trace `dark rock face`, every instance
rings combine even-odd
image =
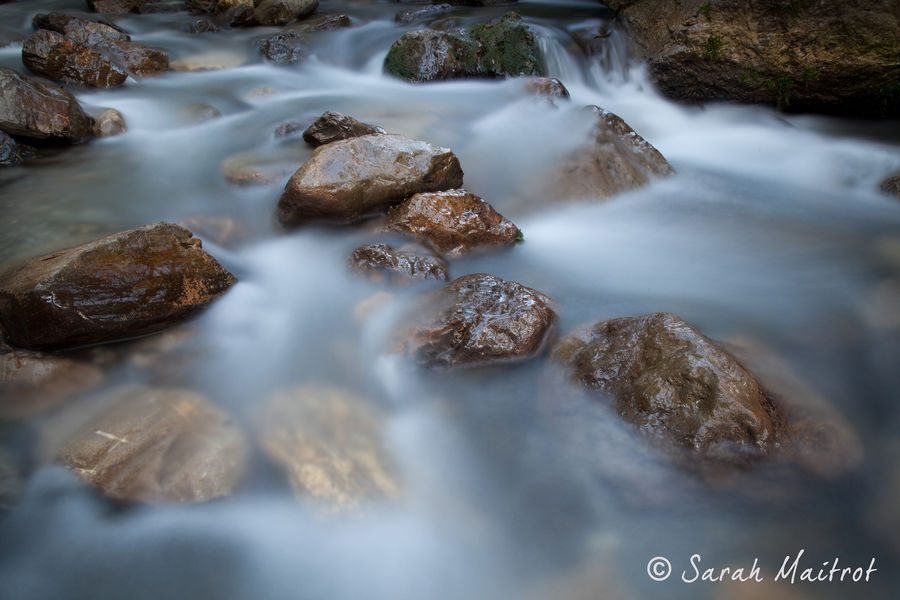
[[[329,111],[324,113],[308,128],[303,133],[304,140],[309,144],[316,147],[336,141],[373,134],[385,134],[385,130],[359,121],[353,118],[336,112]]]
[[[284,25],[296,19],[301,19],[313,13],[318,6],[318,0],[263,0],[260,2],[255,2],[255,6],[254,16],[258,24],[266,26],[275,26]]]
[[[540,353],[556,319],[550,299],[536,290],[486,274],[471,274],[456,279],[437,295],[437,304],[441,307],[429,321],[415,329],[407,341],[407,349],[423,364],[434,367],[475,366],[526,360]]]
[[[176,225],[159,223],[115,234],[93,242],[33,259],[22,265],[0,274],[0,324],[5,329],[9,343],[28,349],[54,349],[113,341],[155,332],[182,321],[206,306],[235,283],[235,278],[201,248],[201,244],[188,230]]]
[[[557,179],[552,180],[545,193],[549,198],[562,199],[584,198],[604,199],[625,191],[644,186],[655,178],[671,175],[674,171],[662,154],[619,117],[614,114],[592,106],[598,117],[591,143],[578,151],[563,166]]]
[[[22,163],[16,142],[9,136],[0,130],[0,166],[14,166]]]
[[[522,239],[522,233],[514,224],[496,211],[492,206],[476,195],[460,189],[448,191],[416,194],[390,210],[386,230],[412,235],[431,244],[439,251],[449,256],[459,256],[476,249],[509,246]]]
[[[400,486],[383,442],[382,425],[378,413],[363,400],[343,390],[324,386],[309,385],[275,394],[266,405],[259,423],[259,443],[269,457],[286,471],[292,486],[301,499],[311,500],[330,512],[354,512],[368,501],[382,501],[399,495]]]
[[[521,75],[542,75],[539,49],[534,35],[517,14],[509,13],[500,19],[484,24],[479,24],[463,29],[452,31],[423,30],[406,33],[392,46],[385,60],[385,68],[388,73],[415,82],[421,82],[472,77],[496,78]]]
[[[710,458],[739,462],[768,453],[773,447],[781,419],[771,402],[754,377],[730,355],[692,326],[673,314],[657,313],[643,316],[614,319],[597,323],[567,337],[554,349],[553,356],[568,370],[575,381],[611,396],[620,415],[644,433],[698,452]]]
[[[57,454],[58,459],[85,481],[112,498],[149,503],[199,502],[230,494],[241,480],[249,450],[245,436],[228,415],[200,394],[185,390],[129,387],[110,394],[113,403],[65,441]]]
[[[71,143],[79,143],[91,137],[92,121],[71,94],[60,88],[23,77],[10,69],[0,68],[0,129],[8,134],[36,140],[42,140]]]
[[[301,33],[294,31],[283,31],[267,39],[260,42],[260,49],[263,55],[268,59],[276,63],[283,64],[293,64],[298,62],[304,58],[308,53],[308,43],[305,37]]]
[[[880,187],[881,191],[892,195],[900,199],[900,174],[898,174],[887,178],[881,182]]]
[[[102,54],[82,45],[77,44],[67,39],[58,33],[47,30],[39,30],[33,34],[24,42],[22,50],[22,60],[26,67],[35,73],[57,81],[76,83],[90,87],[103,88],[114,87],[125,83],[128,73]]]
[[[289,179],[278,205],[278,217],[285,226],[294,226],[317,220],[339,222],[355,221],[380,212],[416,193],[456,188],[462,185],[463,172],[455,155],[448,149],[396,135],[369,135],[331,143],[316,149],[311,158]]]
[[[395,248],[386,244],[368,244],[355,249],[349,261],[350,270],[365,275],[377,283],[386,279],[391,283],[404,283],[415,280],[433,280],[446,281],[448,277],[447,264],[444,259],[429,252],[425,248],[409,247]]]
[[[673,98],[698,102],[718,100],[768,104],[792,111],[813,111],[870,117],[900,115],[900,68],[896,65],[900,24],[896,2],[889,0],[856,0],[829,4],[827,11],[813,1],[779,2],[772,0],[720,0],[712,3],[701,0],[608,1],[609,8],[618,9],[636,45],[647,60],[651,74],[662,92]]]
[[[73,396],[98,386],[103,382],[104,376],[101,370],[89,364],[61,356],[24,351],[13,351],[0,354],[0,419],[13,419],[33,416]]]

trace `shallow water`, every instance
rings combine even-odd
[[[900,129],[897,122],[862,122],[810,116],[786,116],[761,107],[680,106],[657,95],[639,65],[628,62],[626,40],[617,32],[602,55],[587,59],[566,33],[572,25],[607,16],[594,2],[520,2],[517,9],[541,33],[545,63],[568,87],[573,101],[556,109],[523,91],[520,82],[469,81],[411,86],[380,73],[389,44],[410,28],[391,20],[402,5],[386,2],[322,0],[319,12],[346,12],[356,26],[317,35],[312,59],[292,68],[263,64],[252,42],[275,30],[259,29],[192,35],[180,32],[185,13],[133,16],[119,21],[140,42],[165,48],[174,61],[197,56],[224,69],[171,73],[108,91],[76,93],[85,106],[118,108],[130,131],[0,172],[0,260],[12,261],[152,221],[180,221],[199,216],[235,219],[242,235],[223,244],[204,238],[204,246],[238,277],[240,283],[189,327],[189,340],[154,369],[136,369],[132,357],[143,340],[96,353],[109,373],[106,388],[126,382],[199,389],[248,424],[269,393],[299,382],[334,383],[354,388],[385,409],[390,447],[405,480],[401,499],[346,520],[324,518],[296,500],[275,468],[261,463],[235,496],[201,506],[124,507],[102,500],[59,467],[41,466],[27,452],[51,422],[79,413],[78,401],[45,418],[0,427],[4,442],[26,466],[27,490],[18,508],[0,517],[0,595],[11,598],[498,598],[725,598],[735,590],[723,584],[654,583],[645,572],[650,556],[668,556],[679,573],[694,552],[711,565],[748,566],[758,557],[771,578],[783,558],[805,548],[810,567],[839,556],[842,563],[867,565],[874,556],[879,572],[864,588],[824,583],[798,590],[813,597],[890,597],[900,583],[897,521],[882,519],[889,478],[897,480],[900,438],[897,304],[872,301],[877,285],[900,278],[900,204],[877,191],[877,181],[900,167]],[[273,129],[287,120],[308,120],[333,109],[404,135],[451,147],[461,160],[468,189],[482,196],[523,229],[525,242],[508,251],[453,262],[451,275],[484,271],[537,288],[557,302],[561,333],[587,321],[663,310],[676,312],[716,339],[750,338],[771,349],[851,424],[864,442],[865,463],[850,475],[831,481],[763,467],[739,477],[736,493],[703,483],[659,454],[599,402],[576,398],[549,381],[543,359],[520,366],[437,375],[417,371],[390,355],[391,333],[422,288],[395,290],[393,300],[360,322],[353,309],[380,289],[345,272],[346,256],[371,236],[364,227],[279,230],[272,216],[283,182],[311,153],[299,138],[275,139]],[[585,141],[591,118],[579,107],[596,104],[620,115],[669,159],[678,175],[603,203],[548,204],[528,196],[554,160]],[[32,14],[54,8],[81,8],[81,1],[34,2],[0,5],[0,36],[23,35]],[[279,178],[273,185],[237,187],[223,177],[223,161],[236,156],[270,165]],[[459,8],[436,19],[443,26],[501,14],[504,10]],[[21,69],[19,44],[0,48],[0,65]],[[198,122],[190,107],[200,102],[215,106],[222,118]]]

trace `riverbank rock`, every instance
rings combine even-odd
[[[258,438],[260,445],[271,459],[284,469],[299,498],[311,500],[329,511],[340,512],[356,511],[367,501],[381,501],[399,496],[400,486],[384,445],[381,416],[365,401],[344,390],[327,386],[307,385],[275,394],[266,404],[260,420]]]
[[[329,111],[324,113],[308,128],[303,133],[303,139],[312,146],[316,147],[333,142],[372,134],[386,134],[384,129],[358,121],[354,118],[333,111]]]
[[[0,131],[0,166],[13,166],[18,165],[22,162],[16,142],[4,132]]]
[[[94,119],[94,124],[93,131],[95,136],[99,138],[116,136],[123,133],[128,129],[123,115],[115,109],[108,108],[103,110]]]
[[[0,419],[16,419],[33,416],[66,400],[66,399],[98,386],[103,382],[104,376],[101,370],[87,363],[60,356],[26,351],[11,351],[0,354]]]
[[[488,274],[473,274],[458,278],[438,293],[430,305],[439,307],[424,323],[414,329],[406,342],[406,349],[422,364],[432,367],[476,366],[523,361],[538,355],[542,350],[556,320],[556,315],[550,299],[536,290]]]
[[[892,195],[899,199],[900,199],[900,173],[887,178],[880,183],[880,189],[884,192]]]
[[[422,82],[472,77],[497,78],[522,75],[543,75],[540,54],[535,36],[517,13],[509,13],[501,18],[486,24],[477,24],[464,29],[449,31],[425,30],[408,32],[392,45],[385,60],[385,70],[392,75],[415,82]]]
[[[644,434],[689,449],[711,459],[740,463],[766,454],[773,448],[780,419],[772,403],[753,376],[730,355],[695,328],[675,315],[666,312],[647,315],[606,320],[577,331],[560,342],[553,351],[553,356],[577,382],[611,397],[619,414]]]
[[[86,482],[98,488],[106,495],[117,499],[149,503],[200,502],[231,494],[243,475],[248,453],[248,445],[244,435],[228,414],[200,394],[188,390],[129,387],[109,394],[114,401],[66,440],[58,451],[57,458]]]
[[[577,151],[563,165],[558,174],[545,188],[544,196],[560,200],[579,198],[605,199],[622,192],[644,186],[654,179],[671,175],[675,171],[659,151],[637,133],[617,115],[596,107],[589,107],[597,114],[597,120],[589,143]]]
[[[435,280],[444,281],[448,280],[447,261],[423,248],[412,246],[405,246],[398,249],[386,244],[368,244],[355,249],[349,261],[350,269],[366,276],[372,281],[381,282],[386,279],[391,283],[405,283],[416,280]]]
[[[22,44],[22,63],[32,72],[56,81],[73,83],[96,88],[109,88],[124,84],[129,74],[102,54],[82,45],[74,43],[60,34],[47,30],[39,30],[33,34]]]
[[[256,2],[254,16],[258,24],[265,26],[281,26],[297,19],[301,19],[313,13],[318,8],[318,0],[264,0]]]
[[[462,185],[463,173],[457,157],[448,149],[394,134],[364,136],[331,143],[317,148],[310,159],[290,178],[278,204],[278,218],[286,226],[296,226],[315,220],[339,222],[355,221],[380,212],[416,193],[458,188]]]
[[[10,69],[0,67],[0,129],[8,134],[33,140],[70,143],[79,143],[91,138],[93,124],[91,118],[84,112],[74,96],[61,88],[22,76]]]
[[[619,13],[640,53],[646,58],[651,76],[664,94],[676,99],[699,102],[720,100],[774,105],[792,111],[810,111],[871,117],[900,115],[900,69],[897,62],[900,21],[894,0],[851,1],[829,4],[827,11],[813,1],[778,2],[767,0],[719,0],[715,2],[700,0],[619,0],[605,3]]]
[[[201,242],[183,227],[165,223],[157,223],[115,234],[99,240],[36,258],[0,274],[0,324],[5,330],[9,344],[28,349],[54,349],[113,341],[155,332],[186,319],[206,306],[236,282],[235,278],[201,247]]]
[[[522,239],[522,233],[514,224],[496,211],[492,206],[476,195],[461,189],[417,194],[390,209],[385,230],[411,235],[430,244],[443,254],[450,256],[459,256],[477,249],[507,247]]]

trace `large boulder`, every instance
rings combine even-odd
[[[303,132],[303,139],[314,148],[332,142],[366,135],[387,133],[383,129],[359,121],[355,118],[331,111],[326,111],[314,123]]]
[[[423,308],[427,318],[411,330],[405,343],[405,349],[424,365],[434,367],[475,366],[523,361],[539,355],[557,319],[550,299],[536,290],[488,274],[471,274],[456,279],[429,301],[428,306]]]
[[[554,359],[561,363],[575,381],[610,397],[618,413],[643,433],[697,452],[712,459],[741,462],[766,454],[775,446],[781,419],[770,399],[753,376],[730,354],[676,315],[664,312],[636,317],[620,318],[599,322],[575,332],[559,343],[553,352]]]
[[[476,195],[461,189],[440,192],[419,193],[390,209],[385,230],[411,235],[427,242],[441,252],[449,256],[459,256],[476,249],[506,247],[522,239],[522,233],[514,224],[499,213],[489,204]]]
[[[617,0],[606,3],[618,11],[641,54],[647,59],[650,73],[663,93],[674,98],[697,102],[719,100],[769,104],[793,111],[814,111],[870,116],[900,116],[900,69],[897,58],[900,47],[900,16],[896,0],[853,0],[824,4],[811,0],[782,1],[778,0]]]
[[[115,234],[99,240],[36,258],[0,274],[0,324],[5,330],[10,344],[28,349],[54,349],[114,341],[155,332],[186,319],[210,303],[235,283],[235,278],[201,247],[201,242],[183,227],[165,223],[157,223]]]
[[[69,398],[99,385],[104,379],[103,372],[93,365],[62,356],[24,351],[11,351],[0,354],[0,420],[33,416]]]
[[[39,30],[31,35],[22,45],[22,61],[30,71],[56,81],[76,83],[90,87],[103,88],[115,87],[124,84],[129,74],[104,55],[86,46],[74,43],[58,33],[47,30]]]
[[[312,156],[289,180],[278,204],[278,217],[285,226],[295,226],[312,221],[350,222],[378,213],[416,193],[457,188],[462,185],[463,173],[457,158],[449,149],[395,135],[368,135],[323,145],[315,150]]]
[[[623,120],[614,114],[596,107],[589,107],[597,114],[597,120],[588,143],[577,150],[564,162],[556,177],[550,178],[542,187],[542,196],[566,201],[575,198],[605,199],[622,192],[644,186],[654,179],[674,174],[672,167],[659,151],[637,133]]]
[[[404,283],[417,280],[437,280],[444,281],[448,280],[447,264],[445,260],[423,248],[411,247],[395,248],[387,244],[367,244],[354,250],[349,261],[350,269],[366,276],[372,281],[380,282],[387,278],[391,283]]]
[[[246,437],[229,415],[198,393],[186,390],[127,387],[110,393],[106,407],[66,438],[56,453],[56,458],[84,480],[112,498],[149,503],[200,502],[230,494],[240,482],[247,461],[248,447]]]
[[[89,139],[92,134],[92,120],[82,109],[74,96],[61,88],[23,77],[10,69],[0,67],[0,130],[12,135],[30,139],[72,143],[78,143]]]
[[[318,0],[257,0],[254,13],[255,18],[258,24],[266,26],[277,26],[284,25],[296,19],[301,19],[313,13],[318,6]]]
[[[449,31],[441,31],[428,29],[406,33],[392,45],[385,60],[385,68],[388,73],[407,80],[418,82],[474,77],[497,78],[522,75],[543,75],[543,70],[538,45],[534,34],[516,13],[509,13],[501,18],[488,23],[477,24],[466,28]]]
[[[311,500],[327,511],[342,512],[358,510],[365,502],[386,500],[398,496],[400,486],[384,444],[382,422],[378,411],[364,400],[347,391],[329,386],[307,385],[277,393],[266,404],[260,417],[258,440],[265,453],[286,472],[293,488],[301,499]]]

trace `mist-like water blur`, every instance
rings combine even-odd
[[[9,598],[272,598],[723,597],[721,589],[655,584],[644,571],[650,556],[714,555],[720,564],[776,559],[803,547],[821,559],[877,556],[885,571],[866,589],[874,598],[896,585],[897,536],[870,519],[884,480],[897,470],[897,331],[874,326],[866,304],[878,283],[900,277],[900,206],[876,190],[878,180],[900,167],[900,129],[895,124],[783,115],[761,107],[681,106],[660,97],[629,53],[625,33],[615,29],[595,56],[586,57],[568,35],[574,25],[609,15],[592,2],[519,2],[517,9],[538,31],[545,65],[570,89],[572,102],[552,104],[528,94],[519,81],[461,81],[412,86],[381,74],[381,65],[390,43],[410,28],[391,21],[399,3],[323,0],[320,10],[351,14],[355,27],[316,35],[311,58],[297,66],[264,64],[252,43],[272,29],[239,30],[193,36],[179,31],[188,16],[169,13],[122,18],[137,41],[167,49],[173,60],[225,69],[168,73],[111,90],[78,92],[79,101],[90,107],[115,107],[125,115],[129,131],[0,174],[0,260],[23,258],[151,221],[214,217],[239,223],[239,240],[204,239],[204,246],[241,280],[227,295],[188,327],[186,339],[154,369],[135,369],[130,348],[153,339],[114,348],[106,387],[130,383],[194,388],[234,413],[249,430],[259,405],[272,393],[298,383],[332,383],[352,389],[385,410],[387,440],[404,476],[403,498],[345,520],[323,517],[295,499],[278,473],[262,470],[232,497],[201,506],[129,508],[109,504],[58,467],[31,464],[19,509],[0,517],[0,587]],[[765,470],[747,475],[742,486],[774,488],[788,497],[772,504],[709,488],[666,460],[604,407],[555,382],[541,359],[523,366],[447,374],[423,373],[391,354],[394,332],[424,288],[390,289],[391,301],[360,311],[381,289],[346,272],[345,260],[355,246],[374,238],[367,228],[278,230],[272,213],[284,181],[311,153],[299,138],[277,139],[273,130],[288,120],[308,122],[326,110],[337,110],[395,132],[449,147],[460,157],[467,186],[520,225],[527,241],[508,251],[453,262],[451,275],[486,271],[542,290],[558,303],[561,332],[597,319],[663,310],[677,312],[715,338],[751,337],[769,346],[849,420],[867,446],[863,469],[835,482],[780,477]],[[678,175],[608,201],[553,205],[526,199],[559,158],[589,139],[589,103],[617,113],[669,158]],[[78,1],[0,4],[0,36],[21,36],[34,12],[81,7]],[[82,408],[77,401],[9,438],[12,446],[56,430]],[[227,163],[260,167],[278,178],[272,185],[235,186],[224,177]],[[459,8],[436,19],[443,25],[463,24],[507,10]],[[21,69],[19,44],[0,48],[0,65]],[[222,117],[200,121],[196,104],[212,105]],[[816,597],[840,597],[847,587],[816,588]]]

